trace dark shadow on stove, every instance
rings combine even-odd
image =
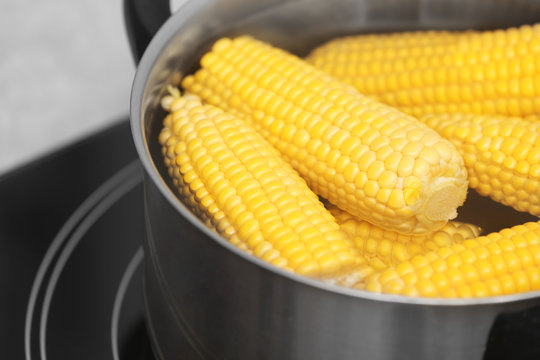
[[[147,330],[143,321],[142,321],[134,326],[133,326],[129,334],[126,334],[126,338],[125,343],[119,344],[120,354],[120,359],[122,360],[126,359],[133,360],[159,360],[154,355],[148,336]]]

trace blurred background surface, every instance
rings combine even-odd
[[[0,175],[43,155],[49,153],[120,121],[127,119],[129,111],[129,95],[135,68],[130,52],[124,26],[121,0],[110,1],[104,0],[45,0],[2,0],[2,10],[0,14]]]

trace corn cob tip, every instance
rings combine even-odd
[[[327,283],[344,287],[355,288],[363,285],[365,279],[369,276],[375,272],[375,268],[368,263],[358,258],[358,263],[350,270],[323,280]]]
[[[164,110],[168,111],[170,110],[172,105],[175,100],[181,97],[181,93],[179,89],[178,88],[168,84],[167,89],[167,95],[163,96],[161,100],[161,105]]]

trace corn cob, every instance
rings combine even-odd
[[[213,106],[201,104],[200,99],[193,95],[181,97],[177,91],[171,91],[172,95],[163,100],[162,105],[171,112],[166,118],[159,139],[162,145],[166,164],[181,194],[185,196],[188,204],[206,214],[204,218],[221,234],[251,251],[253,255],[284,269],[308,276],[325,276],[338,274],[356,265],[359,261],[351,245],[335,220],[303,180],[255,130],[246,123]]]
[[[463,156],[469,176],[469,186],[477,190],[479,194],[490,197],[494,200],[510,206],[519,211],[526,211],[536,216],[540,216],[540,123],[532,118],[525,119],[501,116],[485,116],[469,114],[448,114],[444,115],[426,115],[423,119],[425,123],[437,131],[455,145]]]
[[[413,41],[404,42],[401,38],[406,35],[391,37],[387,35],[369,35],[370,41],[376,43],[371,51],[362,45],[367,35],[338,38],[313,50],[306,59],[319,68],[343,81],[354,85],[360,92],[415,116],[431,113],[444,113],[459,112],[483,114],[497,114],[511,116],[524,116],[540,112],[540,25],[518,27],[505,30],[457,33],[453,37],[441,32],[439,41],[435,41],[433,31],[426,34],[427,39],[423,45],[416,45]],[[390,40],[377,47],[376,37],[394,39],[393,47]],[[419,43],[418,37],[425,33],[415,34],[415,41]]]
[[[416,31],[414,32],[403,32],[384,34],[366,34],[358,36],[351,36],[335,39],[315,49],[306,57],[307,61],[329,72],[335,72],[337,77],[344,77],[343,80],[354,85],[352,76],[366,76],[383,75],[392,71],[393,62],[400,60],[401,70],[413,70],[417,68],[427,66],[428,57],[444,53],[445,47],[455,44],[461,39],[472,32],[428,31]],[[357,67],[357,62],[363,66]]]
[[[413,296],[459,298],[484,297],[520,293],[540,289],[540,222],[530,222],[473,239],[466,240],[459,244],[422,255],[417,256],[394,267],[371,273],[359,287],[370,291]]]
[[[274,146],[278,149],[287,161],[303,176],[314,191],[346,211],[382,227],[404,233],[427,233],[440,228],[450,219],[456,216],[456,209],[465,199],[467,187],[466,173],[461,157],[450,143],[416,119],[361,95],[353,88],[338,81],[293,55],[251,38],[220,39],[201,60],[202,68],[193,75],[185,78],[182,84],[187,91],[199,95],[202,99],[246,120]]]
[[[334,217],[342,229],[354,243],[358,251],[374,269],[380,270],[389,266],[393,266],[410,259],[417,255],[422,254],[459,243],[466,239],[476,238],[480,233],[481,229],[476,225],[452,221],[448,222],[444,227],[437,231],[428,235],[407,235],[384,229],[357,218],[331,204],[324,204]]]

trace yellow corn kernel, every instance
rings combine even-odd
[[[492,31],[471,31],[463,32],[431,31],[414,33],[362,35],[337,38],[313,50],[305,60],[341,80],[355,86],[360,92],[415,116],[432,113],[444,113],[457,112],[522,116],[538,113],[537,105],[540,94],[540,78],[537,67],[540,59],[540,34],[537,30],[538,26],[525,25],[518,28]]]
[[[303,180],[249,124],[211,105],[203,105],[200,99],[194,95],[180,96],[178,92],[171,91],[171,95],[162,102],[166,110],[170,111],[159,137],[167,167],[172,175],[181,198],[189,206],[220,234],[229,239],[232,243],[262,259],[287,270],[310,276],[336,276],[357,266],[360,260],[347,238],[340,230],[335,220]]]
[[[420,254],[424,254],[444,247],[448,247],[466,240],[478,237],[482,229],[475,225],[453,221],[449,222],[439,230],[427,235],[407,235],[384,229],[360,219],[325,201],[325,206],[335,218],[343,231],[354,244],[361,255],[373,268],[379,270],[391,266],[395,266]]]
[[[525,211],[537,216],[540,214],[540,122],[520,118],[492,115],[456,114],[442,114],[440,115],[426,115],[421,119],[427,124],[453,143],[463,156],[469,176],[471,188],[475,188],[481,195],[488,196],[494,200],[514,208],[519,211]]]
[[[462,158],[451,144],[416,119],[362,95],[350,86],[338,81],[293,55],[247,36],[231,39],[225,38],[218,41],[201,60],[201,69],[194,75],[186,77],[182,84],[187,91],[199,95],[205,100],[247,121],[274,146],[301,175],[315,192],[347,211],[382,227],[404,233],[423,234],[439,229],[450,219],[456,216],[456,208],[462,204],[466,196],[467,180]]]
[[[396,266],[399,271],[392,271],[388,269],[375,271],[370,274],[356,287],[373,291],[405,295],[439,297],[481,297],[526,292],[540,289],[537,273],[540,266],[540,222],[531,222],[477,238],[467,240],[462,243],[417,256]]]

